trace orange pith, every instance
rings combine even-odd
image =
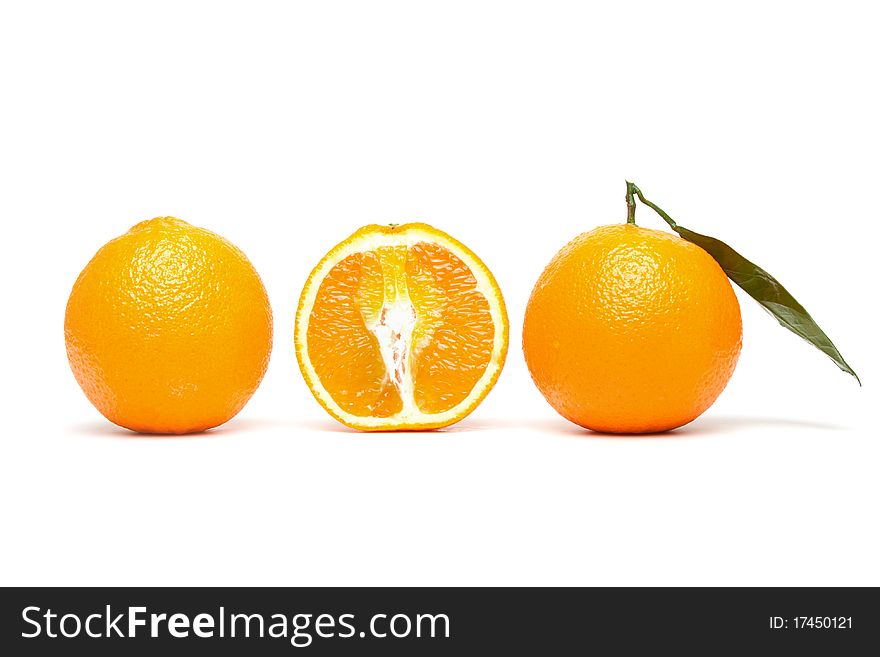
[[[505,359],[507,340],[507,318],[499,289],[485,266],[465,247],[443,233],[422,223],[391,227],[367,226],[339,245],[321,261],[305,286],[297,315],[296,352],[307,384],[325,409],[348,426],[370,430],[438,428],[456,422],[472,410],[490,389]]]
[[[523,330],[523,350],[532,378],[549,403],[564,417],[586,428],[610,433],[639,433],[669,430],[692,421],[713,403],[731,377],[741,349],[742,327],[738,302],[726,275],[712,257],[702,249],[670,233],[625,224],[601,227],[575,238],[554,257],[538,279],[527,306]]]

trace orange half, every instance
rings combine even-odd
[[[507,351],[509,326],[503,298],[494,277],[474,253],[458,241],[425,223],[413,223],[396,226],[366,225],[330,251],[313,270],[303,289],[296,316],[295,345],[300,369],[312,393],[329,414],[349,427],[371,431],[432,429],[447,426],[464,418],[479,404],[493,386],[503,366]]]

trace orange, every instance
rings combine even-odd
[[[534,382],[546,399],[561,415],[579,425],[599,432],[622,433],[658,432],[675,428],[694,420],[714,402],[731,377],[741,349],[742,325],[738,302],[725,273],[710,255],[694,244],[668,233],[625,224],[601,227],[577,237],[556,254],[537,281],[527,305],[523,330],[523,351]]]
[[[300,369],[311,392],[330,415],[350,427],[369,431],[429,429],[443,427],[462,419],[476,407],[493,386],[503,366],[508,345],[508,321],[502,295],[492,274],[472,251],[448,235],[422,222],[402,225],[366,225],[330,251],[313,270],[304,287],[296,314],[295,345]]]
[[[102,247],[79,275],[68,301],[65,319],[65,337],[70,365],[77,380],[92,404],[113,423],[138,432],[180,434],[205,430],[224,423],[238,413],[257,388],[265,372],[271,350],[272,315],[263,283],[244,254],[224,238],[175,218],[167,217],[144,221]]]

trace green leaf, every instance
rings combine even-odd
[[[858,375],[846,362],[837,348],[804,308],[786,289],[782,284],[765,270],[747,259],[725,243],[715,238],[700,234],[678,225],[668,214],[651,202],[646,200],[637,186],[627,182],[628,221],[634,222],[634,193],[643,203],[656,211],[679,236],[705,250],[718,262],[729,278],[754,299],[782,325],[826,354],[843,371],[854,376],[861,386]]]

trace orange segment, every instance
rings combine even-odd
[[[370,415],[378,417],[387,417],[401,411],[402,405],[399,393],[387,376],[377,341],[366,325],[366,318],[372,313],[378,313],[382,298],[382,270],[375,252],[353,254],[337,264],[323,281],[316,297],[308,330],[309,356],[317,375],[334,399],[345,411],[354,415]]]
[[[486,297],[476,290],[477,282],[467,265],[443,246],[424,242],[415,244],[411,249],[407,263],[407,274],[411,282],[411,297],[422,321],[415,351],[413,379],[416,405],[424,412],[435,413],[449,410],[464,399],[480,378],[491,360],[495,329]]]
[[[490,390],[503,365],[507,347],[508,325],[502,296],[491,273],[473,253],[446,234],[422,223],[391,227],[367,226],[329,252],[313,271],[303,291],[297,315],[296,348],[301,370],[313,394],[329,413],[347,425],[366,430],[415,429],[444,427],[468,415]]]

